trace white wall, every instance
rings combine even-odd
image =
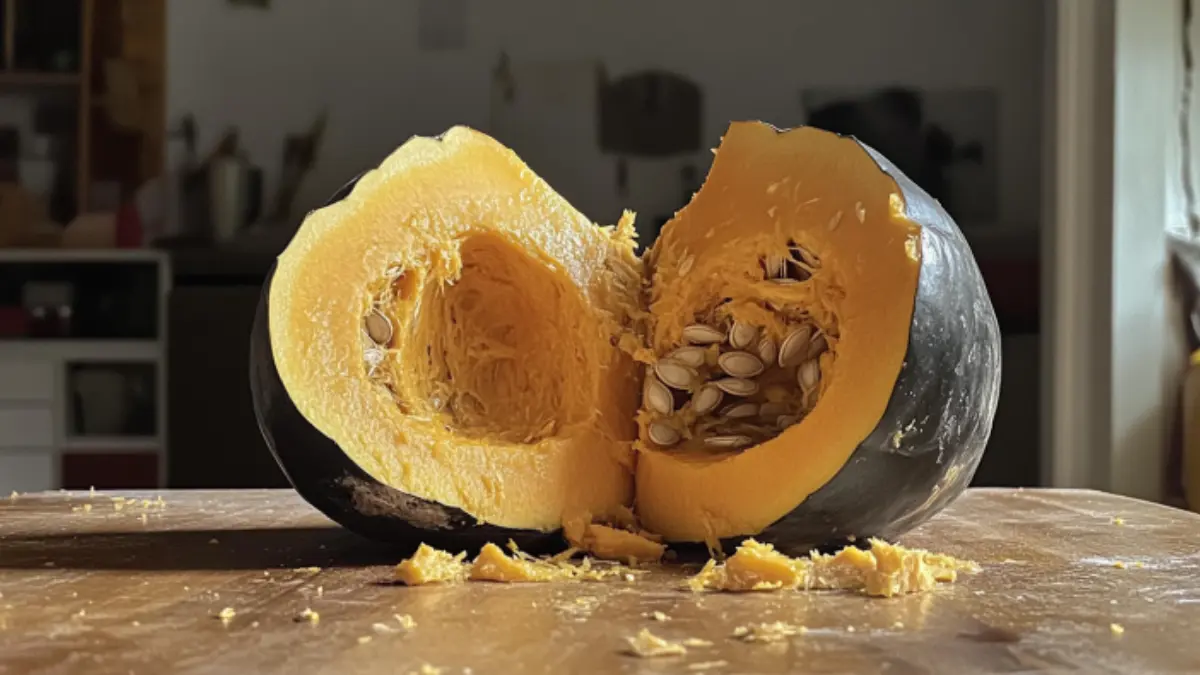
[[[501,48],[517,61],[599,58],[613,75],[647,67],[669,68],[697,80],[704,89],[706,134],[715,143],[729,119],[760,118],[784,126],[800,122],[799,89],[808,86],[866,86],[899,83],[939,87],[995,87],[1000,94],[1000,221],[1005,228],[1036,228],[1039,214],[1043,14],[1041,0],[841,0],[837,3],[820,0],[609,0],[585,3],[550,0],[468,1],[466,49],[440,52],[420,52],[416,38],[417,1],[405,0],[277,0],[269,12],[234,7],[221,0],[169,0],[167,120],[174,125],[185,111],[198,117],[202,152],[227,125],[237,125],[253,160],[267,168],[267,189],[273,189],[284,133],[304,130],[326,105],[332,117],[318,167],[301,188],[300,211],[316,205],[346,179],[371,165],[412,134],[435,134],[458,122],[487,130],[491,70]],[[612,222],[621,203],[607,194],[587,210],[593,219]],[[170,157],[177,160],[181,147],[173,142]]]

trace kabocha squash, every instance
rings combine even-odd
[[[480,132],[457,126],[437,139],[415,137],[305,220],[265,284],[254,330],[251,374],[256,410],[266,442],[301,495],[344,526],[375,538],[465,548],[512,539],[524,549],[557,545],[563,522],[629,523],[632,506],[644,530],[672,543],[735,543],[748,536],[793,553],[854,538],[895,537],[933,515],[962,492],[975,472],[991,429],[999,388],[1000,348],[996,317],[969,246],[944,210],[878,153],[853,139],[806,127],[783,131],[758,122],[738,122],[724,136],[705,184],[640,261],[634,254],[632,213],[610,228],[596,226],[562,199],[509,150]]]

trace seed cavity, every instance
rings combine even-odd
[[[821,358],[838,332],[836,325],[818,326],[805,311],[786,300],[766,299],[758,307],[775,313],[783,323],[756,324],[743,318],[735,320],[723,306],[734,301],[728,297],[706,314],[697,314],[698,320],[683,329],[678,343],[665,348],[643,381],[642,408],[648,415],[645,431],[649,444],[661,448],[673,447],[721,452],[738,451],[769,440],[802,420],[817,404],[821,391],[822,370],[835,362]],[[808,250],[789,240],[786,255],[761,259],[769,281],[785,284],[800,283],[819,267],[819,260]]]

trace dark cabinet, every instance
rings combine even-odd
[[[248,374],[249,336],[261,288],[244,282],[225,284],[208,280],[197,285],[178,278],[169,305],[168,445],[169,449],[168,482],[170,488],[247,488],[286,487],[288,483],[266,447],[257,428],[250,395]]]

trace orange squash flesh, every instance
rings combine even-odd
[[[965,239],[936,203],[858,141],[811,128],[782,131],[761,122],[737,122],[728,127],[704,186],[670,223],[642,260],[634,254],[633,214],[626,212],[616,226],[598,227],[573,208],[508,149],[482,133],[458,126],[436,139],[414,138],[361,178],[344,198],[309,214],[280,258],[264,292],[256,338],[268,347],[271,377],[255,374],[256,410],[268,444],[300,493],[337,521],[375,537],[401,522],[396,537],[475,527],[475,539],[501,544],[515,532],[554,533],[568,522],[578,534],[592,519],[669,542],[708,542],[753,535],[791,552],[841,537],[889,536],[913,526],[945,506],[969,482],[990,432],[999,384],[999,345],[995,317]],[[643,404],[643,381],[655,363],[682,345],[690,323],[727,324],[750,322],[778,345],[799,320],[816,324],[828,347],[819,357],[820,387],[804,393],[803,418],[744,450],[715,451],[688,403],[664,416]],[[812,256],[802,281],[775,284],[763,261],[800,249]],[[798,370],[780,367],[749,400],[757,403],[795,394]],[[651,441],[650,423],[671,424],[682,440],[665,446]],[[374,314],[387,320],[383,343],[364,320]],[[370,478],[370,509],[364,506],[359,477]],[[278,448],[287,440],[313,448]]]
[[[647,528],[673,540],[694,541],[757,533],[790,511],[834,476],[883,415],[906,351],[920,264],[919,228],[903,216],[903,201],[896,185],[853,140],[806,127],[781,134],[765,124],[733,124],[725,136],[703,189],[664,229],[653,250],[652,337],[654,352],[661,354],[682,343],[683,327],[727,297],[734,317],[767,325],[778,342],[784,329],[767,303],[805,307],[823,328],[837,329],[822,360],[823,386],[819,401],[803,422],[749,451],[712,458],[694,442],[683,449],[657,450],[643,432],[637,475],[638,512]],[[763,256],[785,250],[792,240],[815,254],[821,263],[807,283],[781,286],[764,279],[759,262]],[[680,264],[690,256],[696,256],[685,275],[679,275]]]
[[[628,408],[637,395],[632,359],[609,343],[625,331],[640,286],[641,266],[633,254],[631,217],[615,228],[599,229],[568,205],[506,148],[480,133],[457,127],[440,139],[412,139],[360,181],[346,199],[310,214],[279,260],[270,290],[270,343],[281,379],[299,412],[375,480],[426,500],[459,508],[487,523],[548,531],[560,527],[563,513],[585,510],[602,516],[632,501],[631,469],[634,428]],[[396,329],[386,357],[371,377],[363,355],[363,315],[379,302]]]

